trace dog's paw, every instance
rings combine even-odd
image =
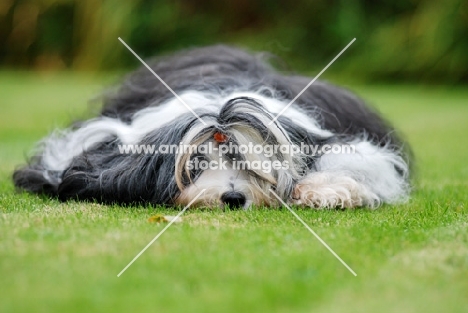
[[[318,172],[309,174],[302,180],[298,182],[293,191],[292,196],[292,204],[319,209],[347,208],[364,207],[362,206],[377,207],[380,203],[378,196],[371,192],[367,187],[350,177],[337,175],[333,173],[322,173]]]

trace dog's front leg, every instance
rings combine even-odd
[[[386,146],[378,146],[366,140],[356,140],[349,143],[352,148],[348,153],[325,154],[316,160],[314,170],[306,174],[297,184],[291,196],[292,203],[315,208],[351,208],[364,206],[369,207],[375,207],[383,203],[395,203],[405,201],[409,192],[408,177],[408,165],[399,152]]]
[[[378,196],[371,191],[363,184],[350,177],[340,173],[334,172],[312,172],[299,181],[293,190],[292,199],[293,204],[320,209],[347,208],[352,208],[365,206],[372,207],[378,206],[380,202]]]

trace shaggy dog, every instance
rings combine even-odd
[[[75,124],[68,129],[55,132],[40,142],[28,165],[15,171],[13,177],[16,187],[35,193],[44,193],[62,200],[73,199],[125,204],[147,203],[173,205],[186,205],[202,190],[206,190],[194,202],[194,206],[244,208],[254,205],[274,206],[279,204],[273,192],[287,203],[314,208],[335,208],[376,207],[383,203],[397,203],[407,199],[409,191],[408,149],[392,128],[360,99],[348,91],[325,82],[316,81],[293,102],[292,101],[312,79],[296,75],[285,75],[273,69],[261,54],[253,55],[239,49],[225,46],[213,46],[184,51],[148,62],[149,66],[175,93],[170,90],[144,67],[129,75],[119,88],[103,96],[104,107],[98,117]]]

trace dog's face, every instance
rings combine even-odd
[[[253,204],[270,206],[276,204],[277,200],[271,196],[270,189],[274,190],[279,196],[288,197],[304,166],[300,155],[295,155],[286,149],[275,149],[271,147],[288,146],[294,145],[279,121],[274,121],[274,115],[262,104],[261,100],[249,97],[237,97],[227,101],[218,112],[199,112],[205,124],[198,120],[193,120],[193,124],[188,132],[184,136],[181,142],[185,149],[179,149],[175,163],[175,176],[180,193],[175,202],[181,205],[187,205],[202,190],[206,190],[194,204],[200,206],[228,206],[232,208],[240,208],[247,207]]]

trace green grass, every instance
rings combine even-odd
[[[69,75],[36,76],[22,73],[2,73],[0,77],[0,159],[0,312],[326,312],[465,312],[468,305],[468,167],[467,163],[468,149],[468,91],[459,88],[408,86],[356,86],[352,88],[372,103],[405,133],[415,152],[417,169],[415,190],[410,201],[402,206],[384,206],[378,210],[326,211],[299,210],[298,214],[359,274],[354,278],[286,209],[228,212],[195,210],[186,212],[183,223],[171,226],[119,279],[116,275],[165,225],[148,223],[147,218],[157,213],[176,214],[173,210],[162,208],[128,208],[74,202],[64,203],[32,195],[15,193],[10,178],[13,168],[22,162],[35,141],[57,126],[64,126],[74,118],[84,116],[89,109],[86,100],[101,90],[104,78]]]

